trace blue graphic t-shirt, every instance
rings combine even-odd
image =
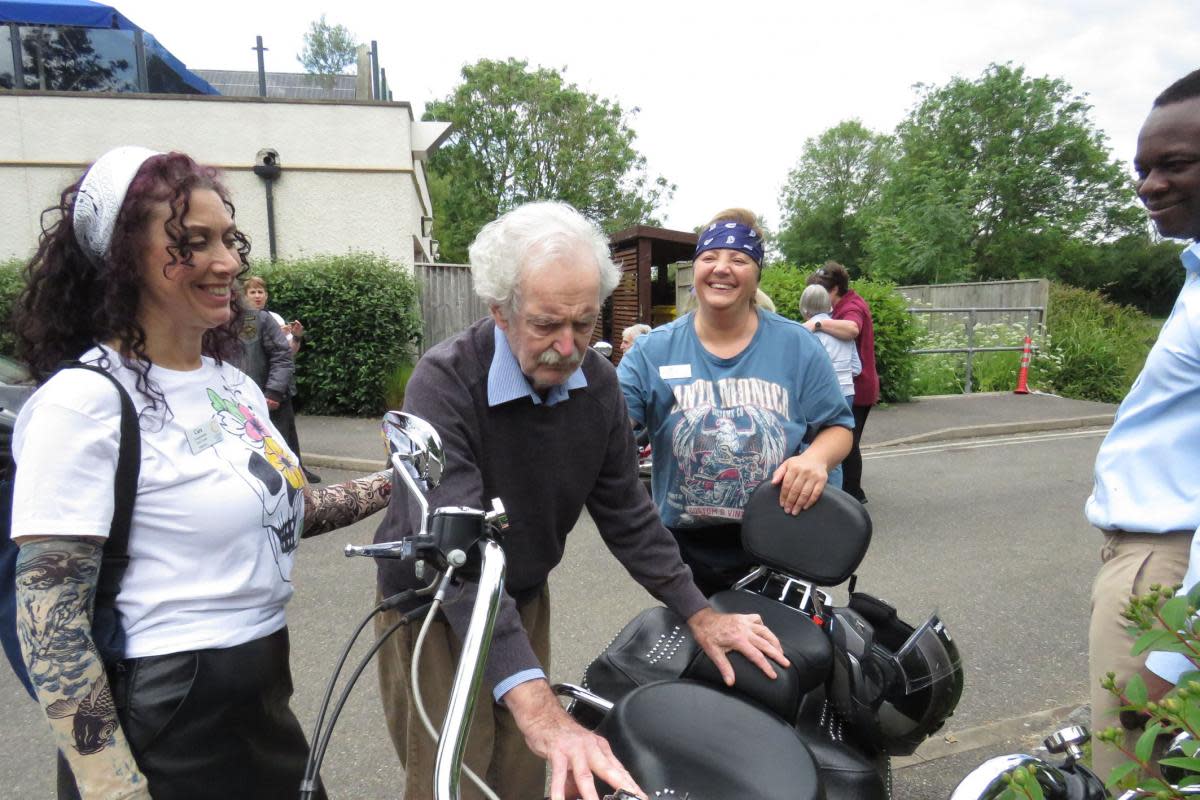
[[[759,326],[749,345],[734,358],[720,359],[708,352],[695,336],[692,313],[643,335],[619,363],[618,374],[631,417],[648,426],[653,450],[652,487],[662,520],[669,527],[694,527],[739,521],[749,494],[787,458],[802,451],[821,429],[835,425],[853,429],[853,416],[841,393],[831,361],[816,337],[795,322],[759,309]]]

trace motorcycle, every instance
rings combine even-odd
[[[651,609],[629,624],[605,652],[609,661],[654,679],[613,692],[593,682],[587,687],[562,684],[554,688],[604,738],[648,796],[711,800],[753,797],[762,800],[887,800],[887,756],[911,752],[951,714],[962,690],[962,670],[954,645],[936,615],[914,628],[901,621],[889,605],[852,589],[850,604],[839,609],[820,586],[836,586],[850,578],[865,554],[871,535],[871,521],[857,500],[830,488],[819,502],[795,518],[780,509],[777,488],[766,484],[750,497],[743,523],[743,544],[762,564],[733,589],[711,598],[718,612],[758,613],[779,638],[792,665],[772,681],[739,655],[730,655],[738,678],[728,690],[681,620],[672,621],[666,609]],[[436,744],[435,800],[459,800],[463,778],[477,782],[486,797],[496,796],[462,764],[469,720],[480,688],[503,586],[505,514],[498,499],[490,510],[453,507],[430,510],[423,491],[437,483],[444,463],[439,436],[429,424],[409,414],[388,412],[383,425],[394,471],[422,510],[419,533],[399,541],[345,548],[346,556],[408,559],[433,578],[426,588],[385,598],[362,622],[344,650],[328,686],[311,735],[312,747],[299,797],[305,800],[316,790],[321,763],[340,712],[353,685],[389,634],[410,621],[433,619],[452,581],[472,581],[478,588],[442,728],[434,731],[415,685],[412,699]],[[359,633],[378,611],[411,603],[416,596],[430,601],[408,613],[362,658],[330,714],[329,709],[337,678]],[[602,787],[607,800],[631,799],[624,787]],[[412,672],[419,675],[423,631],[417,638]]]
[[[569,709],[578,721],[602,734],[642,786],[698,798],[761,797],[890,798],[890,756],[910,754],[951,715],[962,692],[963,674],[956,647],[936,614],[917,627],[903,622],[891,605],[857,590],[854,572],[866,554],[873,529],[867,512],[850,495],[828,486],[816,505],[794,517],[779,506],[779,487],[764,483],[749,497],[742,522],[742,545],[760,565],[730,590],[713,595],[709,602],[720,612],[758,614],[779,639],[792,666],[772,682],[740,655],[731,655],[738,676],[728,690],[682,620],[663,607],[646,610],[625,627],[587,669],[581,686],[561,684],[555,690],[572,701]],[[826,590],[850,579],[850,603],[837,607]]]
[[[1062,762],[1055,763],[1024,753],[1002,755],[989,759],[966,776],[953,791],[948,800],[996,800],[1010,787],[1007,778],[1018,768],[1024,768],[1034,776],[1046,800],[1112,800],[1113,796],[1106,789],[1103,781],[1083,761],[1083,746],[1091,737],[1086,727],[1069,725],[1044,739],[1043,746],[1050,754],[1063,756]],[[1184,744],[1191,736],[1181,732],[1168,746],[1164,757],[1180,757],[1185,755]],[[1117,796],[1117,800],[1155,797],[1155,792],[1131,788]],[[1176,786],[1185,776],[1184,772],[1163,766],[1162,770],[1164,779]],[[1200,796],[1200,786],[1178,789],[1182,796]]]

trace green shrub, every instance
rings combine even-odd
[[[416,365],[412,361],[407,360],[402,362],[388,372],[385,377],[384,394],[385,405],[389,409],[400,410],[403,406],[407,384]]]
[[[880,378],[882,402],[907,402],[913,395],[913,378],[916,356],[909,352],[915,345],[919,329],[907,310],[908,300],[895,291],[894,284],[867,280],[856,280],[851,283],[851,288],[863,297],[870,307],[873,321],[876,364]]]
[[[857,280],[851,283],[851,288],[863,297],[870,307],[874,326],[876,365],[880,378],[882,402],[906,402],[913,396],[914,356],[907,351],[913,348],[919,331],[907,310],[907,301],[895,291],[892,283]],[[816,266],[796,268],[786,264],[773,264],[764,269],[759,287],[774,301],[778,314],[802,322],[799,310],[800,297],[807,284],[807,278],[816,270]]]
[[[253,271],[267,282],[270,298],[268,307],[288,320],[300,319],[305,326],[305,342],[297,357],[297,381],[301,400],[308,414],[376,415],[386,408],[385,389],[390,377],[400,364],[412,361],[422,330],[417,283],[400,265],[367,252],[335,256],[322,256],[257,265]]]
[[[1052,283],[1047,324],[1052,340],[1047,350],[1061,361],[1054,382],[1055,392],[1067,397],[1118,403],[1128,391],[1140,370],[1157,335],[1157,326],[1149,324],[1146,316],[1135,309],[1110,303],[1097,292]]]
[[[13,356],[15,348],[15,338],[13,333],[11,316],[18,296],[25,285],[25,280],[22,272],[26,264],[23,260],[13,259],[5,261],[0,261],[0,313],[3,317],[0,321],[0,354]]]
[[[1157,336],[1160,324],[1133,308],[1110,303],[1099,292],[1052,283],[1048,318],[1044,329],[1035,332],[1035,345],[1028,378],[1030,387],[1078,399],[1118,403],[1129,390]],[[961,393],[965,376],[965,353],[916,355],[915,367],[915,395]],[[973,360],[973,391],[1008,391],[1015,387],[1021,353],[1015,352],[977,353]],[[1000,323],[976,326],[975,341],[976,346],[1021,345],[1025,334],[1024,325]],[[965,333],[961,330],[921,333],[917,348],[965,346]]]
[[[1012,351],[975,353],[972,363],[972,392],[1012,391],[1016,386],[1022,354],[1021,350],[1026,334],[1026,325],[1018,322],[998,322],[975,325],[974,345],[978,347],[1008,346],[1018,348]],[[916,355],[915,363],[914,395],[961,394],[965,389],[966,353],[932,353]],[[1031,359],[1028,381],[1030,387],[1053,392],[1060,366],[1058,353],[1050,345],[1050,336],[1041,328],[1033,330],[1035,349]],[[966,327],[958,324],[920,332],[916,345],[918,349],[966,347]]]
[[[763,270],[759,286],[773,301],[779,314],[793,320],[802,321],[799,310],[800,297],[807,285],[806,280],[820,265],[803,266],[798,268],[785,263],[770,264]]]

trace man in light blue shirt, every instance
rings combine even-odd
[[[1093,728],[1117,725],[1118,700],[1099,686],[1107,672],[1114,672],[1119,686],[1140,671],[1155,697],[1163,695],[1181,672],[1194,668],[1184,657],[1158,652],[1148,661],[1130,654],[1132,643],[1121,614],[1131,594],[1144,594],[1152,584],[1190,586],[1200,580],[1200,553],[1196,535],[1200,522],[1200,241],[1200,138],[1200,69],[1171,85],[1156,100],[1139,136],[1135,161],[1138,194],[1161,236],[1194,240],[1181,255],[1187,278],[1138,379],[1121,405],[1096,460],[1094,490],[1086,505],[1087,519],[1106,533],[1101,568],[1094,584],[1089,638]],[[1113,746],[1096,743],[1093,766],[1103,778],[1124,758]],[[1127,731],[1126,749],[1132,750],[1139,731]]]

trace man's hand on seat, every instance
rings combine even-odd
[[[716,666],[726,685],[733,686],[735,678],[734,669],[725,653],[735,651],[743,655],[772,679],[778,677],[767,657],[784,667],[789,667],[790,663],[783,653],[778,639],[757,614],[723,614],[706,607],[687,620],[697,642]]]
[[[524,682],[505,693],[502,699],[514,717],[531,751],[548,762],[551,769],[550,800],[600,800],[593,781],[597,777],[611,786],[644,796],[642,791],[612,752],[606,740],[582,727],[564,711],[545,679]]]

